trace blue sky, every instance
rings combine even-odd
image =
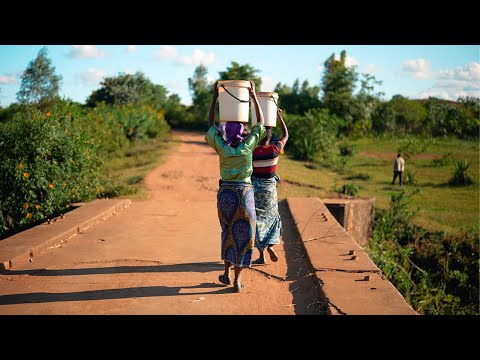
[[[63,76],[61,95],[83,103],[91,92],[99,87],[99,83],[104,76],[116,75],[120,72],[133,73],[140,70],[155,83],[164,85],[170,93],[177,93],[185,104],[191,104],[191,95],[188,88],[188,78],[192,76],[196,66],[201,63],[206,66],[210,80],[217,79],[219,71],[224,71],[232,61],[250,65],[260,70],[259,74],[263,79],[262,91],[272,91],[278,81],[292,86],[296,78],[309,81],[311,85],[319,85],[322,75],[322,64],[333,53],[339,54],[344,48],[347,52],[347,64],[357,67],[358,72],[369,72],[384,83],[378,89],[385,93],[385,100],[398,93],[411,98],[424,98],[431,96],[453,100],[466,95],[480,97],[480,45],[411,45],[239,45],[47,45],[50,57],[57,73]],[[21,81],[20,76],[31,60],[35,58],[42,45],[0,45],[0,106],[6,106],[15,101]]]

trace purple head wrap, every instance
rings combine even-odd
[[[226,135],[227,139],[227,145],[230,146],[235,139],[238,139],[239,141],[243,139],[241,135],[243,134],[244,126],[245,125],[241,122],[227,122],[225,128]]]

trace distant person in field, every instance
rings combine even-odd
[[[249,91],[252,103],[255,108],[258,122],[247,137],[243,138],[244,123],[238,122],[227,122],[225,126],[226,141],[222,138],[221,134],[214,121],[215,107],[219,91],[216,82],[208,120],[209,129],[204,139],[219,154],[221,178],[219,182],[219,189],[217,195],[217,207],[221,230],[221,258],[224,262],[224,273],[219,276],[219,281],[226,285],[231,285],[230,270],[233,264],[234,270],[233,292],[242,292],[241,272],[244,267],[251,267],[255,238],[255,231],[256,219],[254,191],[251,180],[251,176],[253,171],[252,158],[253,151],[257,145],[265,136],[264,118],[255,93],[255,85],[252,80]]]
[[[276,170],[279,157],[287,142],[289,136],[287,127],[282,117],[282,110],[277,108],[277,119],[281,127],[282,135],[274,141],[271,127],[266,127],[266,137],[259,144],[253,153],[253,171],[252,180],[255,192],[255,204],[257,221],[256,223],[255,246],[259,251],[260,255],[258,259],[253,262],[256,264],[266,264],[264,253],[265,248],[270,256],[271,261],[275,262],[278,261],[278,257],[274,249],[274,245],[280,244],[280,238],[282,230],[282,224],[278,208],[276,184],[279,178],[276,174]]]
[[[394,174],[393,177],[392,185],[394,184],[397,177],[398,175],[399,179],[399,183],[401,187],[403,184],[403,176],[405,165],[405,160],[402,158],[400,153],[398,153],[396,159],[394,160],[393,169]]]

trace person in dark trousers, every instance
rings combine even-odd
[[[394,174],[393,178],[392,185],[394,184],[397,177],[398,175],[399,179],[399,183],[401,187],[403,184],[403,176],[405,165],[405,160],[402,158],[400,153],[398,153],[397,156],[398,157],[394,160],[393,169]]]
[[[246,138],[242,137],[244,126],[243,122],[234,122],[228,121],[225,126],[226,142],[215,124],[214,118],[216,101],[218,97],[218,83],[216,83],[210,109],[208,123],[209,129],[204,139],[219,154],[220,174],[219,188],[217,194],[217,210],[221,228],[221,258],[224,262],[224,273],[219,276],[219,281],[226,285],[231,285],[230,270],[233,264],[235,277],[233,282],[234,292],[240,292],[244,286],[241,282],[241,272],[244,267],[251,267],[255,238],[256,216],[254,190],[251,179],[253,168],[252,154],[257,145],[266,135],[266,130],[264,126],[264,118],[255,91],[255,85],[252,80],[249,90],[252,104],[255,108],[258,121]]]

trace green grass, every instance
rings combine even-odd
[[[406,161],[406,170],[416,172],[417,185],[405,185],[405,189],[412,189],[416,186],[420,187],[420,193],[414,196],[412,206],[421,208],[413,221],[428,230],[442,230],[452,234],[464,228],[473,226],[479,228],[479,143],[475,141],[465,141],[454,139],[437,139],[428,148],[425,154],[428,158],[411,159]],[[397,179],[396,185],[391,185],[393,174],[393,163],[397,150],[401,143],[401,139],[387,138],[362,138],[355,141],[358,145],[359,154],[351,161],[347,169],[342,173],[335,172],[328,168],[319,166],[315,169],[308,168],[309,163],[292,160],[287,154],[281,156],[279,161],[278,172],[284,182],[280,182],[278,189],[279,199],[290,197],[321,197],[336,196],[333,190],[334,185],[341,186],[346,183],[353,183],[360,186],[360,197],[375,197],[376,208],[383,209],[388,207],[392,193],[400,190]],[[471,163],[468,173],[474,180],[474,184],[463,187],[452,187],[447,185],[448,181],[453,176],[454,165],[450,164],[440,167],[430,166],[433,159],[438,158],[449,151],[455,160],[468,159]],[[368,174],[371,179],[365,180],[358,178],[352,180],[347,179],[359,174]],[[296,185],[296,183],[320,187],[320,189],[313,189],[309,187]]]
[[[174,146],[178,146],[178,142],[172,140],[169,136],[166,140],[152,139],[136,144],[131,147],[122,155],[109,160],[103,165],[108,175],[108,183],[106,193],[109,197],[113,197],[137,199],[142,199],[146,198],[147,193],[143,183],[144,176],[164,161],[166,153]]]

